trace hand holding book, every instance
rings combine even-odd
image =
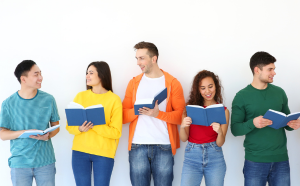
[[[139,112],[140,115],[146,115],[154,117],[157,117],[159,113],[158,100],[155,102],[155,105],[153,109],[152,109],[145,107],[139,108],[138,112]]]

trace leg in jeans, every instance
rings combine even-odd
[[[271,166],[272,163],[264,163],[254,162],[247,160],[245,160],[244,168],[243,170],[245,181],[245,186],[266,186],[267,181],[269,174],[269,173]]]
[[[151,155],[151,168],[153,175],[154,182],[154,186],[172,186],[173,177],[173,172],[174,158],[172,152],[171,145],[150,145],[150,150],[149,148]]]
[[[91,186],[91,175],[92,163],[91,159],[90,154],[85,153],[77,151],[73,151],[72,154],[72,164],[73,172],[75,179],[76,185],[79,186]]]
[[[268,179],[269,186],[290,186],[290,170],[289,161],[284,161],[282,162],[278,162],[272,163],[272,165]]]
[[[188,142],[188,143],[185,149],[185,154],[182,171],[181,182],[181,186],[199,186],[201,183],[203,176],[203,153],[202,148],[199,147],[199,144],[198,146],[194,146],[193,143]]]
[[[33,169],[31,168],[11,168],[11,175],[12,185],[15,186],[32,186],[33,178]]]
[[[37,186],[55,186],[55,176],[56,172],[55,163],[52,164],[37,168],[34,168],[33,171]]]
[[[91,155],[92,160],[93,164],[94,182],[94,186],[109,186],[111,176],[114,164],[114,159],[101,156],[93,155]]]
[[[224,185],[224,181],[226,170],[226,165],[221,147],[218,147],[215,142],[211,142],[213,143],[204,144],[206,145],[203,147],[204,153],[203,152],[204,159],[204,174],[205,182],[206,186],[222,186]]]
[[[146,145],[132,144],[131,151],[129,151],[130,174],[130,178],[132,185],[133,186],[150,186],[151,176],[151,172],[149,159],[148,154],[148,145]]]

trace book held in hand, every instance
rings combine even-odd
[[[68,107],[69,108],[65,109],[67,120],[69,126],[81,126],[85,121],[93,123],[93,125],[101,125],[106,124],[104,111],[104,107],[100,104],[99,105],[95,105],[85,108],[81,105],[77,103],[73,102],[71,102],[68,106]]]
[[[300,116],[300,112],[292,113],[288,115],[285,114],[281,112],[270,109],[264,114],[263,118],[268,119],[272,121],[272,125],[269,125],[269,127],[276,129],[278,129],[287,126],[287,123],[292,120],[297,120]]]
[[[213,104],[215,105],[211,105],[205,108],[201,106],[195,105],[188,105],[186,106],[187,116],[191,118],[192,120],[192,124],[198,125],[209,126],[214,122],[221,124],[227,124],[226,119],[224,106],[221,104]]]
[[[19,136],[18,138],[31,138],[28,136],[33,135],[35,136],[40,135],[44,135],[49,132],[51,132],[55,130],[60,127],[60,125],[56,125],[54,126],[49,128],[43,131],[41,130],[32,130],[26,131]]]
[[[154,98],[143,99],[139,99],[135,101],[134,107],[135,115],[140,115],[138,110],[141,108],[146,107],[152,109],[155,107],[155,104],[158,99],[158,104],[159,104],[164,101],[167,97],[167,88],[164,88],[164,89],[156,94]]]

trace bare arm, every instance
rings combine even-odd
[[[221,124],[223,125],[218,124],[217,126],[220,127],[219,130],[215,130],[216,129],[214,125],[213,128],[217,133],[218,133],[217,140],[216,139],[216,143],[220,148],[225,142],[225,138],[227,133],[230,116],[230,114],[227,108],[225,111],[226,121],[227,123],[225,124]]]
[[[0,128],[0,136],[1,140],[5,141],[6,140],[12,140],[17,138],[24,132],[26,131],[24,130],[16,131],[12,131],[8,129],[4,128]]]
[[[180,129],[180,133],[179,134],[181,141],[186,142],[188,140],[189,134],[190,125],[192,122],[191,118],[190,117],[186,117],[186,111],[184,111],[182,115],[182,121]]]

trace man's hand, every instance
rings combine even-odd
[[[263,128],[267,126],[272,125],[272,121],[267,119],[264,119],[263,116],[259,116],[253,119],[253,124],[254,124],[256,128]]]
[[[49,133],[44,134],[46,135],[40,135],[34,136],[36,135],[30,135],[29,137],[33,139],[41,140],[46,141],[49,139]]]
[[[145,107],[141,108],[138,110],[140,114],[145,115],[151,116],[153,117],[157,117],[159,113],[158,101],[156,101],[155,105],[156,106],[152,109]]]
[[[295,130],[297,130],[300,126],[300,121],[298,118],[297,120],[293,120],[289,122],[288,123],[287,125]]]

